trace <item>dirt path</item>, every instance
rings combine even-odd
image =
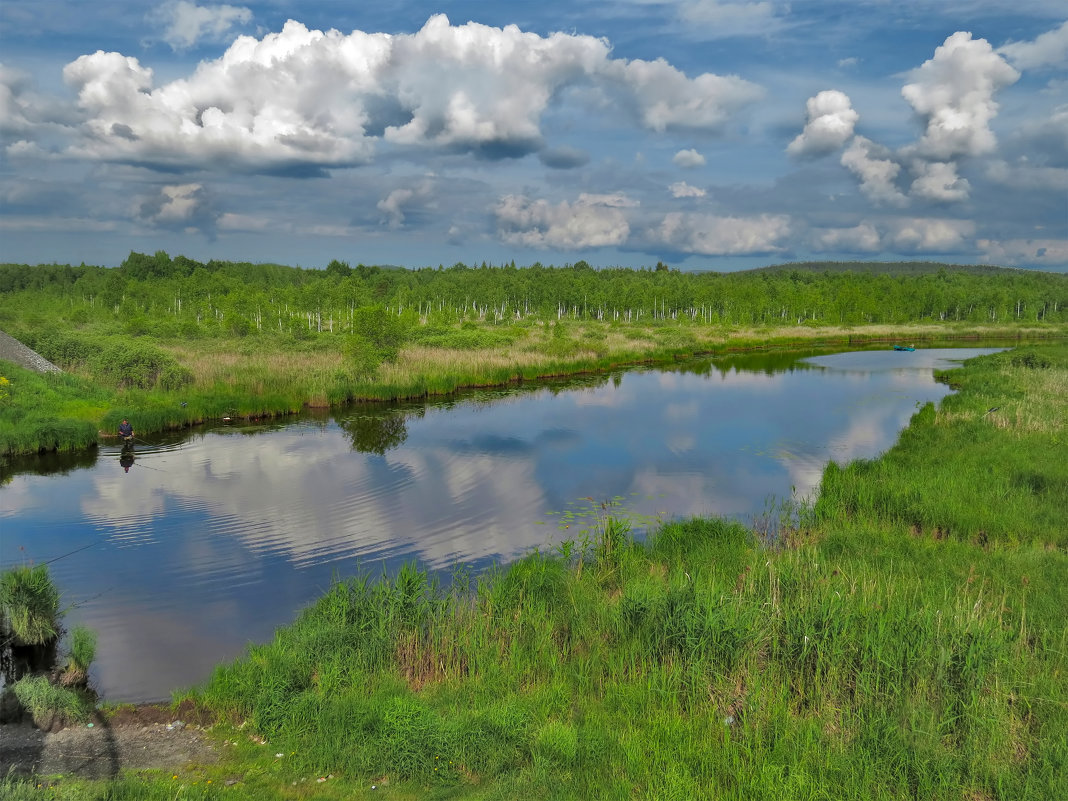
[[[176,711],[160,706],[143,706],[122,710],[108,718],[97,714],[91,724],[76,724],[57,731],[44,732],[28,723],[0,725],[0,777],[12,772],[19,776],[60,774],[85,778],[105,779],[117,776],[120,772],[148,769],[182,770],[192,765],[214,763],[219,759],[213,743],[205,736],[204,726],[209,723],[187,708]]]

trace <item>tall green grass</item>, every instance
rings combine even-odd
[[[856,519],[890,521],[911,527],[915,534],[966,539],[978,542],[1039,542],[1068,548],[1068,345],[1030,346],[1026,348],[967,361],[964,367],[939,376],[960,391],[944,399],[938,410],[930,403],[918,412],[893,448],[877,460],[857,461],[843,468],[831,463],[824,473],[816,513],[827,523]]]
[[[56,639],[59,633],[59,592],[49,573],[46,565],[32,566],[18,566],[7,569],[0,573],[0,634],[4,635],[4,646],[8,637],[16,645],[35,646],[44,645]]]
[[[564,554],[537,553],[481,579],[472,595],[463,581],[444,587],[411,566],[389,581],[342,581],[271,643],[253,647],[247,658],[221,668],[195,695],[204,705],[240,717],[285,754],[293,771],[371,777],[384,775],[425,786],[496,787],[487,797],[542,794],[562,798],[796,798],[1050,798],[1067,788],[1061,770],[1068,755],[1068,708],[1064,573],[1068,557],[1029,549],[985,554],[974,546],[859,532],[843,533],[798,549],[768,551],[737,523],[702,520],[668,524],[642,544],[625,535]]]
[[[84,723],[89,720],[93,710],[93,703],[86,694],[51,682],[48,677],[41,675],[25,676],[13,684],[11,689],[21,706],[37,720],[46,719],[50,723],[53,716],[58,716],[68,721]]]
[[[110,394],[82,379],[61,373],[37,373],[0,360],[0,374],[9,380],[6,397],[0,400],[0,456],[59,450],[70,451],[89,447],[96,443],[97,433],[93,420],[99,416],[110,399]]]

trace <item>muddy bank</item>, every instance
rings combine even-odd
[[[13,775],[22,777],[59,775],[91,779],[114,778],[123,772],[150,769],[181,771],[192,766],[218,762],[219,754],[205,731],[214,722],[187,705],[174,709],[167,705],[145,705],[123,708],[110,715],[95,713],[90,724],[72,724],[58,730],[42,731],[29,722],[0,725],[0,776]]]

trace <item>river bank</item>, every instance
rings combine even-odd
[[[189,378],[177,389],[115,387],[76,362],[65,365],[71,373],[42,375],[13,365],[0,370],[9,374],[8,397],[0,407],[0,455],[14,456],[51,451],[78,451],[112,438],[120,420],[129,417],[136,431],[145,434],[200,425],[208,421],[269,418],[293,414],[305,408],[333,408],[366,401],[392,401],[446,395],[468,388],[490,387],[606,371],[628,365],[668,363],[686,357],[805,347],[869,346],[902,342],[928,344],[997,340],[1011,343],[1062,337],[1068,333],[1062,326],[985,326],[970,324],[832,327],[801,326],[772,329],[736,329],[665,322],[647,326],[580,321],[563,324],[510,326],[465,323],[433,340],[444,344],[410,343],[400,348],[395,359],[380,364],[372,376],[358,374],[340,343],[324,345],[251,338],[159,341],[154,345],[173,370]]]
[[[189,798],[529,797],[576,798],[834,798],[1041,799],[1065,796],[1068,641],[1062,610],[1068,606],[1064,464],[1068,466],[1063,384],[1068,372],[1068,347],[1048,344],[977,360],[945,376],[960,392],[918,413],[896,447],[879,459],[824,476],[835,488],[812,507],[789,508],[762,530],[711,519],[668,524],[644,541],[633,540],[625,508],[598,505],[592,527],[551,552],[539,552],[477,580],[439,587],[414,566],[387,584],[363,578],[341,581],[295,622],[184,698],[244,727],[217,726],[215,737],[233,743],[222,764],[180,774],[120,779],[108,786],[61,783],[53,797],[103,798],[106,792]],[[225,790],[218,785],[237,771],[245,780]],[[87,794],[62,796],[65,786]]]

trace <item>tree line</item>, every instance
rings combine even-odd
[[[476,320],[502,324],[525,320],[600,320],[622,324],[673,321],[704,325],[747,326],[846,325],[951,322],[1014,324],[1068,322],[1068,276],[1054,273],[931,265],[921,273],[907,266],[879,265],[873,268],[807,265],[733,273],[687,273],[665,267],[594,269],[584,262],[562,266],[468,265],[414,269],[349,264],[335,259],[322,269],[211,260],[205,263],[160,251],[152,255],[132,252],[117,269],[83,265],[0,265],[0,324],[19,330],[48,323],[116,330],[132,335],[188,337],[278,335],[302,338],[353,332],[359,325],[357,309],[379,308],[412,323],[445,324]]]

